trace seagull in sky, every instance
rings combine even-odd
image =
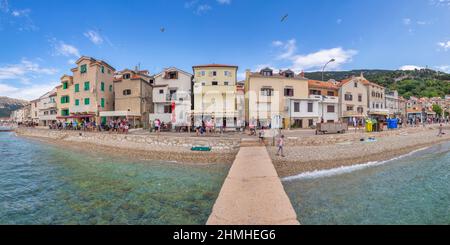
[[[287,14],[283,16],[281,20],[281,22],[283,22],[288,18],[288,14]]]

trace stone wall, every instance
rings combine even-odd
[[[240,139],[233,138],[197,137],[181,137],[162,135],[134,135],[99,133],[94,132],[72,131],[65,131],[31,128],[18,128],[16,131],[18,135],[46,138],[68,141],[72,142],[89,143],[105,146],[109,146],[137,150],[162,151],[166,150],[171,151],[184,152],[190,152],[190,148],[193,146],[211,146],[213,152],[221,153],[222,152],[237,152],[240,144]]]

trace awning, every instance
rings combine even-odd
[[[373,111],[369,111],[368,114],[371,115],[378,115],[385,116],[389,116],[389,110],[377,110]]]
[[[138,113],[136,113],[128,111],[104,111],[100,112],[100,117],[140,117],[142,116]]]
[[[80,114],[78,115],[63,116],[55,117],[58,119],[73,119],[84,118],[88,118],[95,117],[95,114]]]

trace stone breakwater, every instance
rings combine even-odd
[[[78,131],[63,131],[43,129],[27,128],[18,128],[16,131],[17,135],[35,138],[62,146],[80,148],[81,145],[86,146],[87,143],[90,147],[82,147],[86,150],[104,150],[113,154],[117,153],[124,156],[137,157],[141,159],[163,160],[176,161],[191,163],[232,163],[239,149],[240,143],[240,139],[235,138],[191,137],[166,136],[150,135],[114,134]],[[189,149],[193,146],[199,145],[206,146],[212,146],[212,152],[193,152]],[[73,144],[74,142],[83,144]]]

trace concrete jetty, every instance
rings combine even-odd
[[[264,146],[252,146],[247,142],[248,147],[241,147],[225,181],[208,220],[206,225],[300,225],[296,213],[283,187],[279,177],[273,165],[269,155]]]

